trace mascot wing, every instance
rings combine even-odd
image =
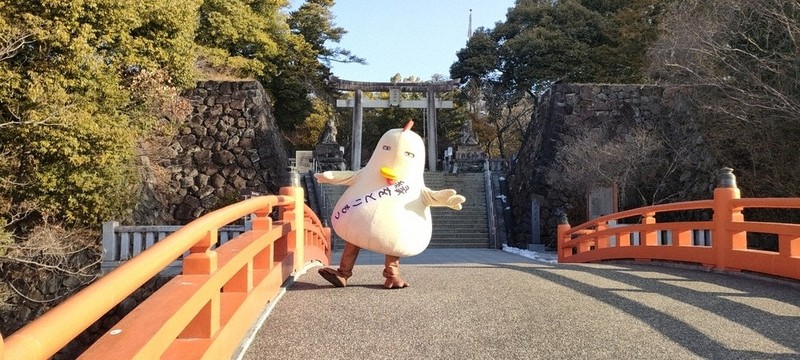
[[[462,210],[462,204],[466,200],[464,196],[457,194],[456,190],[452,189],[447,189],[435,191],[426,187],[421,190],[421,197],[424,204],[428,206],[437,207],[448,207],[454,210]]]
[[[320,183],[327,183],[335,185],[340,185],[349,186],[353,184],[357,179],[360,172],[358,171],[326,171],[322,173],[315,173],[314,176],[316,180]]]

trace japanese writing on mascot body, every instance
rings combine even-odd
[[[408,194],[409,188],[411,188],[402,181],[399,181],[391,188],[387,186],[376,190],[363,196],[357,198],[344,205],[343,207],[334,214],[334,218],[338,220],[342,216],[347,214],[351,210],[361,205],[367,204],[371,202],[377,201],[385,197],[400,196]]]

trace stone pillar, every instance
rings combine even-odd
[[[437,144],[437,130],[436,107],[436,93],[432,88],[428,88],[427,93],[427,132],[428,142],[427,146],[428,160],[428,171],[437,171],[437,158],[438,152],[436,144]]]
[[[351,149],[351,169],[355,171],[361,169],[361,154],[362,136],[363,118],[362,95],[362,90],[355,90],[354,97],[353,115]]]
[[[541,226],[540,222],[541,218],[540,216],[541,200],[536,196],[532,196],[530,206],[531,204],[531,240],[528,246],[528,250],[532,251],[541,252],[545,252],[545,247],[541,240]]]

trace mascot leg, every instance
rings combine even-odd
[[[410,284],[404,281],[399,275],[399,257],[394,256],[386,255],[385,260],[385,268],[383,272],[383,276],[387,279],[385,280],[384,287],[388,289],[397,288],[404,288],[410,286]]]
[[[337,287],[346,287],[347,279],[352,276],[352,270],[356,261],[360,248],[345,241],[345,247],[342,254],[339,269],[327,268],[319,269],[318,273],[330,283]]]

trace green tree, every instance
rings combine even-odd
[[[280,76],[265,78],[266,87],[275,97],[275,113],[280,128],[284,129],[290,139],[298,139],[298,135],[293,133],[296,128],[308,120],[326,116],[333,111],[332,105],[323,106],[314,103],[318,99],[324,104],[332,104],[337,92],[328,81],[331,75],[330,62],[349,62],[364,63],[364,60],[339,47],[328,47],[328,44],[337,44],[346,32],[343,28],[336,26],[331,11],[334,1],[330,0],[308,0],[295,10],[290,12],[287,21],[292,33],[280,46],[282,55],[274,59]],[[312,132],[320,132],[322,128],[314,128]]]
[[[185,84],[191,81],[193,65],[193,44],[191,40],[195,29],[193,3],[171,1],[155,4],[124,1],[99,0],[78,2],[32,2],[12,0],[0,2],[0,32],[13,49],[0,63],[0,71],[5,75],[0,90],[0,152],[8,158],[0,170],[5,186],[0,190],[13,209],[35,207],[37,216],[61,220],[74,224],[92,224],[118,216],[128,208],[136,178],[132,164],[135,139],[153,125],[156,117],[144,109],[151,109],[153,99],[131,95],[128,84],[138,71],[150,69],[169,69],[179,83]],[[22,45],[14,48],[14,39],[22,34]],[[163,82],[168,86],[173,77],[168,75]]]
[[[504,22],[498,23],[494,29],[479,29],[469,40],[466,47],[457,52],[458,61],[451,66],[451,77],[461,79],[464,86],[464,101],[469,102],[476,125],[483,120],[495,129],[489,142],[495,142],[498,153],[502,156],[517,147],[506,148],[507,144],[519,143],[527,120],[521,120],[532,113],[535,100],[539,93],[556,81],[622,83],[643,81],[647,47],[657,38],[660,17],[668,0],[609,1],[605,0],[522,0],[510,9]]]
[[[232,1],[204,0],[200,10],[200,26],[195,40],[200,47],[199,63],[206,76],[227,78],[252,77],[259,79],[272,97],[275,117],[286,138],[297,146],[306,147],[311,139],[300,139],[301,134],[321,131],[309,125],[320,126],[318,119],[332,112],[331,104],[336,91],[329,83],[331,62],[365,62],[344,49],[328,46],[339,42],[346,31],[335,25],[331,10],[334,0],[308,0],[287,14],[282,11],[289,2],[285,0]],[[308,119],[310,123],[300,128]]]
[[[195,40],[200,49],[200,65],[208,74],[220,74],[236,77],[263,77],[270,78],[276,75],[278,70],[273,60],[281,55],[281,45],[290,35],[288,25],[281,10],[289,3],[285,0],[203,0],[199,10],[199,25]]]
[[[500,46],[492,37],[492,31],[480,27],[468,41],[466,48],[460,50],[457,54],[458,61],[451,66],[451,77],[460,78],[464,84],[460,100],[466,104],[458,108],[467,112],[462,122],[469,118],[476,133],[490,156],[505,158],[512,152],[518,149],[524,130],[521,126],[526,125],[533,109],[532,97],[519,91],[501,78],[500,66],[501,60],[499,53]]]
[[[333,107],[317,98],[311,100],[313,108],[305,122],[297,126],[296,130],[290,133],[290,141],[294,144],[297,149],[313,149],[325,127],[326,123],[330,119],[334,119],[334,124],[338,123]],[[342,143],[338,140],[341,136],[336,140]]]
[[[485,28],[478,28],[468,40],[466,47],[457,52],[457,61],[450,67],[450,74],[452,78],[458,78],[464,83],[474,80],[481,81],[488,78],[496,73],[500,69],[499,45],[495,39],[493,39],[491,31]]]
[[[571,81],[588,81],[598,75],[597,70],[605,60],[598,64],[593,57],[593,49],[609,42],[604,30],[608,20],[599,14],[584,7],[577,1],[560,1],[553,5],[548,1],[522,1],[509,11],[506,22],[498,24],[494,31],[494,37],[501,46],[500,51],[503,60],[501,69],[503,80],[523,89],[535,89],[550,81],[569,76]]]
[[[458,54],[458,62],[451,67],[451,77],[461,77],[463,82],[477,78],[500,81],[514,92],[524,91],[534,95],[554,81],[563,80],[574,82],[637,82],[643,79],[647,45],[657,38],[659,21],[668,0],[607,1],[591,0],[564,0],[555,2],[547,0],[522,0],[509,10],[506,21],[498,23],[494,29],[478,31]]]
[[[259,78],[272,93],[281,127],[290,133],[305,121],[312,108],[320,118],[332,112],[328,100],[333,91],[325,83],[330,73],[325,61],[358,61],[356,57],[339,48],[326,48],[324,44],[338,41],[345,31],[333,25],[329,9],[333,1],[309,1],[292,14],[284,14],[287,0],[169,0],[154,2],[139,2],[131,0],[88,0],[77,2],[31,2],[19,0],[0,0],[0,152],[4,159],[0,164],[0,207],[4,209],[35,208],[37,217],[63,220],[71,224],[93,224],[109,218],[120,218],[129,208],[139,182],[135,165],[137,151],[147,153],[141,143],[156,130],[169,129],[169,121],[179,121],[189,110],[177,95],[181,88],[193,86],[197,77]]]
[[[345,29],[335,25],[333,16],[330,10],[336,2],[332,0],[308,0],[295,11],[291,12],[288,22],[292,32],[301,36],[307,43],[311,45],[311,49],[317,53],[317,57],[324,65],[329,66],[331,62],[356,63],[364,63],[364,59],[354,55],[349,50],[338,47],[328,48],[325,44],[329,42],[338,43],[346,33]]]

